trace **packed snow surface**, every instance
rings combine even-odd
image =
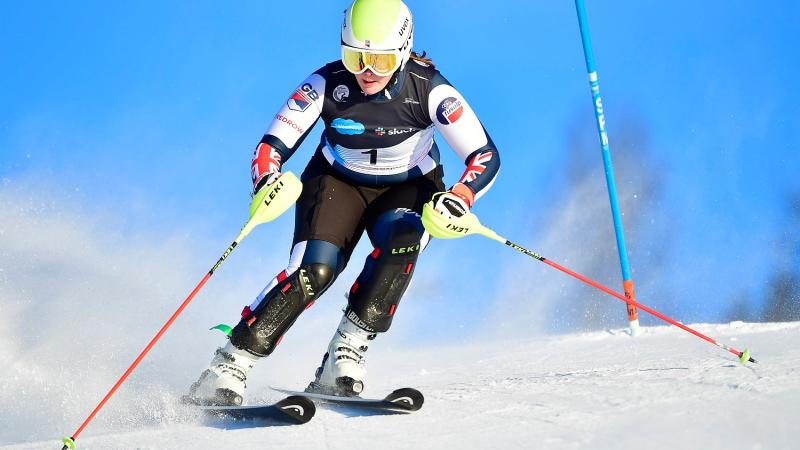
[[[749,348],[758,364],[741,365],[733,355],[674,327],[648,327],[635,339],[621,330],[452,345],[444,347],[380,349],[378,344],[370,360],[366,396],[379,396],[404,385],[419,388],[427,398],[421,411],[408,415],[372,415],[365,411],[320,408],[311,423],[299,426],[267,426],[267,422],[227,423],[202,417],[179,404],[180,386],[192,382],[182,374],[172,387],[164,385],[156,367],[124,387],[78,439],[78,449],[184,449],[188,448],[285,449],[409,449],[432,448],[482,449],[490,448],[739,449],[785,449],[798,448],[797,417],[800,407],[800,323],[734,324],[697,324],[692,327],[738,349]],[[71,433],[80,423],[105,391],[89,379],[66,385],[79,392],[62,392],[62,385],[47,388],[18,379],[4,382],[4,389],[17,389],[13,396],[3,394],[1,449],[60,449],[60,437]],[[274,368],[255,373],[247,397],[252,402],[279,399],[269,384],[292,383],[285,388],[300,388],[313,372],[313,366],[299,374],[272,376]],[[13,365],[10,370],[22,378],[26,372]],[[190,367],[186,371],[196,375],[200,367]],[[30,377],[40,376],[31,368]]]

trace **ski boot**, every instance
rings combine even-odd
[[[328,395],[352,397],[358,396],[364,389],[363,381],[366,372],[364,355],[368,349],[369,341],[374,340],[378,333],[367,331],[359,327],[344,315],[330,343],[327,351],[323,358],[321,365],[316,371],[315,380],[311,382],[305,391],[311,393],[318,393]]]
[[[225,347],[217,349],[208,369],[204,370],[197,381],[192,384],[188,395],[183,398],[185,402],[207,406],[237,406],[242,405],[247,373],[251,370],[259,358],[243,350],[237,348],[229,342]]]

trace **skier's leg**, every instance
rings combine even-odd
[[[363,391],[365,372],[365,354],[372,340],[380,333],[388,330],[398,304],[410,281],[422,243],[424,232],[419,215],[410,209],[398,208],[386,212],[379,216],[369,232],[375,250],[367,258],[364,268],[349,293],[347,309],[330,343],[314,381],[310,384],[307,390],[334,395],[354,396]]]
[[[240,323],[235,327],[228,345],[216,354],[211,366],[190,389],[190,397],[199,402],[225,404],[241,403],[247,373],[258,358],[268,355],[274,350],[281,338],[305,308],[309,306],[327,289],[344,266],[364,227],[362,217],[366,204],[358,190],[337,177],[322,156],[314,156],[302,175],[303,190],[296,204],[294,239],[289,265],[258,295],[253,303],[244,309]]]
[[[231,344],[258,357],[266,356],[272,353],[282,337],[303,311],[312,305],[316,300],[333,282],[338,274],[344,267],[342,254],[336,245],[322,240],[311,240],[296,244],[292,252],[303,253],[299,265],[295,268],[291,266],[277,276],[275,282],[261,293],[251,305],[244,308],[241,321],[234,329],[231,336]]]
[[[382,214],[368,231],[375,250],[366,258],[363,270],[351,288],[348,300],[347,317],[361,328],[373,332],[384,332],[389,329],[396,309],[411,279],[425,234],[419,214],[409,209],[398,208]]]
[[[391,188],[374,200],[367,208],[365,228],[373,245],[374,249],[366,261],[363,269],[350,291],[348,308],[346,314],[356,324],[368,331],[377,332],[384,332],[389,329],[400,300],[409,285],[419,254],[429,241],[429,236],[425,231],[421,221],[421,213],[424,204],[429,201],[434,193],[444,190],[442,169],[439,167],[427,174]]]
[[[307,390],[345,396],[358,395],[363,389],[365,372],[365,353],[377,334],[389,329],[398,304],[409,284],[419,252],[427,245],[428,237],[421,223],[420,213],[425,202],[431,199],[433,193],[444,190],[442,169],[439,167],[425,175],[381,191],[377,196],[370,197],[364,216],[364,227],[368,232],[374,248],[348,295],[348,307],[332,339],[314,380]]]
[[[244,308],[241,321],[234,329],[226,346],[217,350],[208,368],[190,388],[189,399],[195,403],[221,405],[236,405],[241,404],[248,372],[252,369],[258,359],[271,353],[303,310],[307,309],[327,288],[344,266],[339,248],[325,241],[316,240],[297,243],[293,248],[287,269],[279,273],[256,298],[252,304]]]

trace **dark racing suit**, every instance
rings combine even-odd
[[[328,64],[312,74],[294,92],[276,115],[256,150],[254,164],[268,165],[270,171],[277,170],[296,151],[320,117],[325,127],[319,146],[301,177],[304,187],[296,209],[294,240],[288,267],[272,280],[250,306],[244,308],[241,321],[233,330],[231,341],[237,347],[259,356],[269,355],[296,318],[325,291],[344,268],[362,233],[366,230],[374,248],[348,295],[347,317],[365,330],[379,332],[388,330],[399,301],[408,285],[419,253],[429,241],[420,220],[422,206],[435,192],[444,191],[438,146],[434,140],[434,129],[438,131],[466,164],[466,170],[453,188],[470,204],[489,189],[499,170],[499,156],[493,143],[473,111],[458,91],[434,68],[411,60],[393,78],[383,92],[369,97],[362,93],[354,76],[338,61]]]

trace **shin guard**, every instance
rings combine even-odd
[[[266,356],[272,353],[282,337],[303,311],[309,307],[330,285],[335,277],[334,269],[325,264],[314,263],[302,266],[289,276],[279,277],[278,284],[271,289],[252,311],[249,306],[244,308],[241,321],[232,331],[231,342],[234,346],[258,356]]]
[[[372,237],[373,243],[377,244],[374,250],[368,257],[363,270],[349,292],[346,316],[360,327],[371,332],[384,332],[388,330],[399,302],[410,282],[417,259],[421,249],[422,226],[418,215],[409,210],[398,210],[385,214],[378,220]]]

